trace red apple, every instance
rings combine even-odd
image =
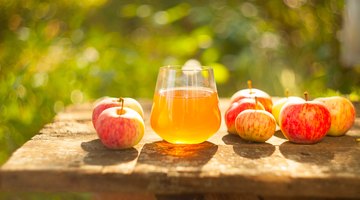
[[[237,134],[235,127],[235,120],[238,114],[247,109],[252,109],[265,110],[264,106],[259,102],[256,104],[254,99],[246,98],[245,98],[233,103],[232,103],[228,109],[226,110],[224,118],[225,118],[225,123],[227,127],[228,132],[232,134]]]
[[[330,112],[331,116],[331,125],[330,129],[327,134],[327,135],[334,136],[341,136],[345,134],[353,125],[355,121],[356,116],[356,112],[354,107],[352,103],[347,98],[339,96],[335,96],[331,97],[327,97],[319,98],[315,99],[315,100],[323,102],[326,106]]]
[[[243,111],[236,117],[235,122],[235,126],[236,130],[240,137],[244,139],[249,141],[260,142],[265,142],[274,135],[276,128],[276,122],[273,116],[268,112],[264,110],[249,109]]]
[[[238,91],[234,94],[232,96],[230,101],[232,103],[244,98],[254,98],[255,96],[257,97],[259,102],[265,107],[265,110],[271,113],[272,109],[272,104],[273,106],[272,100],[270,95],[263,91],[252,87],[251,81],[248,81],[248,89],[243,89]]]
[[[118,98],[108,97],[101,100],[95,105],[95,106],[93,110],[92,117],[92,121],[94,128],[96,124],[96,122],[99,116],[105,109],[113,107],[121,107],[121,106],[133,109],[134,110],[139,113],[142,118],[144,118],[144,113],[142,108],[140,104],[135,99],[129,98]],[[123,102],[121,102],[121,99],[123,99]]]
[[[272,113],[278,125],[279,123],[279,116],[281,108],[286,104],[284,103],[296,101],[304,102],[306,101],[302,98],[294,96],[287,96],[289,97],[282,98],[274,102],[272,109]]]
[[[137,144],[142,138],[144,134],[145,128],[143,120],[139,113],[129,108],[123,107],[112,107],[103,111],[99,116],[96,122],[96,127],[97,133],[101,141],[107,148],[114,149],[123,149],[132,147]]]
[[[331,124],[331,117],[330,112],[325,105],[325,104],[319,101],[308,101],[307,97],[307,93],[305,93],[305,102],[294,101],[292,102],[287,102],[283,107],[280,112],[279,119],[279,125],[281,130],[286,138],[290,141],[294,143],[311,144],[316,143],[322,140],[330,128]]]

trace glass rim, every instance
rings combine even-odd
[[[202,71],[213,70],[213,68],[209,66],[190,65],[189,64],[189,68],[185,68],[184,69],[185,65],[166,65],[161,67],[160,66],[160,70],[166,70],[183,71]]]

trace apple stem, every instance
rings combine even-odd
[[[288,98],[289,96],[289,91],[288,87],[285,91],[285,97]]]
[[[249,90],[250,90],[250,94],[252,94],[252,82],[253,81],[249,80],[247,82]]]
[[[307,91],[304,92],[305,101],[308,101],[308,96],[309,96]]]
[[[258,100],[256,95],[255,98],[255,110],[257,110]]]
[[[120,96],[119,100],[121,103],[121,111],[119,112],[123,113],[124,101],[125,100],[121,97]]]

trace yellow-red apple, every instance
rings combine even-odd
[[[285,103],[289,102],[296,101],[304,102],[305,100],[303,98],[295,96],[287,96],[289,97],[282,98],[274,102],[272,109],[272,113],[278,125],[279,123],[279,116],[281,108],[283,107]]]
[[[144,134],[145,128],[144,122],[142,118],[139,113],[129,108],[123,107],[112,107],[103,111],[99,116],[96,122],[95,126],[98,136],[103,144],[108,148],[113,149],[121,149],[130,148],[137,144],[142,138]]]
[[[251,81],[248,81],[248,88],[246,89],[242,89],[233,94],[230,100],[231,104],[232,103],[244,98],[253,98],[257,97],[258,101],[264,106],[265,110],[271,113],[273,103],[270,95],[263,91],[259,89],[253,88],[252,87]]]
[[[331,114],[331,126],[329,131],[328,131],[327,135],[334,136],[341,136],[345,134],[353,125],[355,121],[356,116],[356,112],[354,107],[352,103],[347,98],[339,96],[335,96],[331,97],[325,97],[313,99],[315,100],[323,102],[329,110]]]
[[[243,111],[236,117],[235,122],[235,127],[237,132],[240,137],[244,139],[249,141],[260,142],[265,142],[274,135],[276,128],[276,122],[273,116],[268,112],[264,110],[249,109]]]
[[[331,117],[330,112],[323,102],[317,101],[308,101],[307,94],[305,94],[305,102],[294,101],[292,102],[287,102],[283,107],[280,112],[279,119],[279,125],[281,130],[286,138],[290,141],[294,143],[311,144],[316,143],[322,140],[330,128],[331,124]]]
[[[225,123],[227,127],[228,132],[232,134],[237,134],[235,127],[235,120],[238,114],[245,110],[250,109],[252,109],[265,110],[264,106],[259,102],[255,103],[257,102],[253,99],[247,98],[243,98],[245,99],[240,99],[239,101],[232,103],[228,109],[226,111],[224,116],[225,120]]]

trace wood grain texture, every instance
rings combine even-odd
[[[172,145],[162,141],[152,130],[149,124],[149,116],[152,102],[144,100],[141,103],[145,111],[146,134],[139,144],[128,150],[110,150],[105,148],[99,140],[91,123],[92,104],[86,104],[70,106],[63,112],[58,114],[52,123],[45,126],[39,133],[17,150],[1,168],[0,173],[1,189],[7,191],[69,191],[102,193],[149,194],[167,195],[182,194],[196,194],[207,193],[208,200],[212,198],[212,194],[220,194],[228,197],[236,193],[244,197],[255,198],[259,196],[292,197],[335,197],[360,198],[360,118],[356,118],[356,125],[343,137],[327,137],[320,143],[313,145],[299,145],[288,142],[279,131],[265,143],[252,143],[244,141],[237,136],[227,134],[224,122],[218,132],[206,142],[198,145]],[[228,99],[220,99],[222,117],[229,103]]]

